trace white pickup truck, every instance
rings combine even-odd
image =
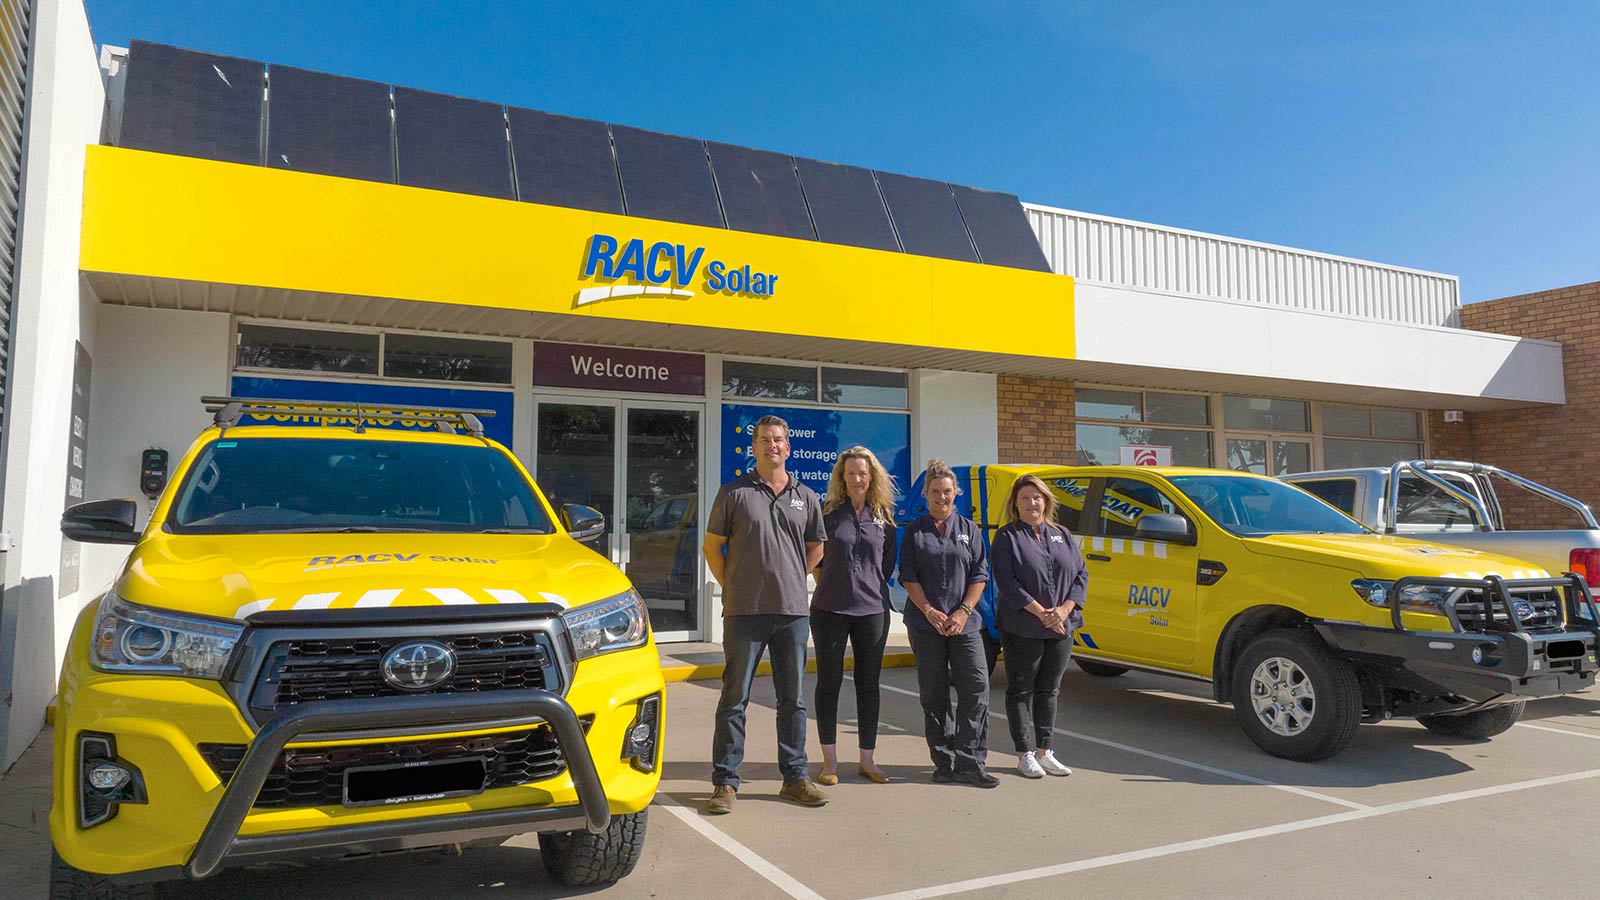
[[[1459,545],[1528,561],[1554,576],[1568,571],[1581,575],[1592,588],[1600,587],[1600,527],[1587,504],[1539,484],[1488,464],[1439,460],[1398,461],[1393,466],[1305,472],[1280,477],[1310,492],[1382,534],[1425,535],[1429,541]],[[1526,491],[1561,509],[1574,527],[1549,530],[1509,530],[1501,498]]]

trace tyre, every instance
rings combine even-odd
[[[152,884],[118,885],[103,877],[73,867],[52,851],[49,900],[152,900],[160,896],[157,885]]]
[[[1486,739],[1504,732],[1517,723],[1525,709],[1526,701],[1517,701],[1505,705],[1458,715],[1438,715],[1422,716],[1417,720],[1428,730],[1440,735],[1466,739]]]
[[[1125,667],[1073,657],[1073,663],[1080,669],[1087,674],[1098,677],[1107,678],[1116,677],[1124,674],[1130,670]]]
[[[586,831],[548,832],[538,834],[541,857],[547,871],[561,883],[570,886],[592,886],[612,883],[629,874],[637,863],[643,846],[646,829],[646,810],[631,814],[612,816],[607,830],[601,834],[592,834]]]
[[[1266,632],[1252,639],[1239,658],[1231,676],[1236,717],[1247,736],[1262,749],[1277,757],[1312,762],[1333,756],[1345,749],[1354,737],[1362,715],[1360,688],[1354,669],[1310,632],[1281,629]]]

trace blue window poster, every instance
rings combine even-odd
[[[911,482],[910,416],[903,413],[860,412],[813,408],[724,404],[722,408],[721,479],[724,483],[746,474],[756,464],[753,452],[754,424],[765,415],[779,415],[790,425],[791,455],[786,468],[820,496],[825,495],[833,467],[841,451],[859,444],[873,451],[896,481],[896,501],[903,497]]]
[[[275,399],[332,402],[361,402],[364,406],[390,410],[416,406],[492,410],[495,416],[482,418],[485,435],[510,449],[515,431],[513,419],[513,393],[506,392],[336,381],[325,381],[235,376],[232,381],[232,395],[241,398]],[[388,427],[368,421],[368,427],[418,428],[419,422],[396,422]],[[241,424],[266,424],[273,422],[246,415]]]

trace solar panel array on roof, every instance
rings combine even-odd
[[[192,51],[134,40],[129,49],[129,79],[126,86],[120,144],[125,147],[229,162],[261,163],[261,127],[265,65],[261,62]]]
[[[877,171],[876,177],[905,252],[954,260],[977,262],[976,252],[968,235],[949,185],[945,183]]]
[[[961,186],[952,186],[963,220],[982,261],[987,264],[1047,272],[1052,270],[1037,237],[1022,211],[1019,198],[1010,194]]]
[[[703,143],[693,139],[614,124],[611,129],[628,215],[720,228],[725,226]]]
[[[650,131],[349,78],[223,56],[137,41],[130,47],[120,145],[133,148],[377,181],[852,246],[1043,271],[1051,271],[1016,196]]]
[[[267,166],[372,181],[395,181],[391,128],[390,91],[388,84],[275,65],[269,74],[271,103],[267,125]]]
[[[776,153],[720,143],[706,142],[706,148],[710,158],[728,227],[736,230],[796,238],[815,239],[816,235],[792,158]]]
[[[827,242],[896,252],[900,247],[871,172],[866,169],[799,158],[795,162],[819,239]]]
[[[621,215],[624,211],[609,130],[605,123],[514,107],[507,109],[519,200]]]
[[[396,86],[394,90],[395,139],[398,182],[405,185],[509,199],[515,199],[503,106],[490,103]]]

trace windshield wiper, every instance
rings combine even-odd
[[[430,533],[430,529],[392,526],[365,526],[349,525],[347,526],[311,526],[283,529],[269,529],[276,533]]]
[[[496,527],[494,528],[479,529],[468,533],[485,534],[528,534],[547,535],[552,533],[550,531],[528,527],[519,528],[505,527]]]

